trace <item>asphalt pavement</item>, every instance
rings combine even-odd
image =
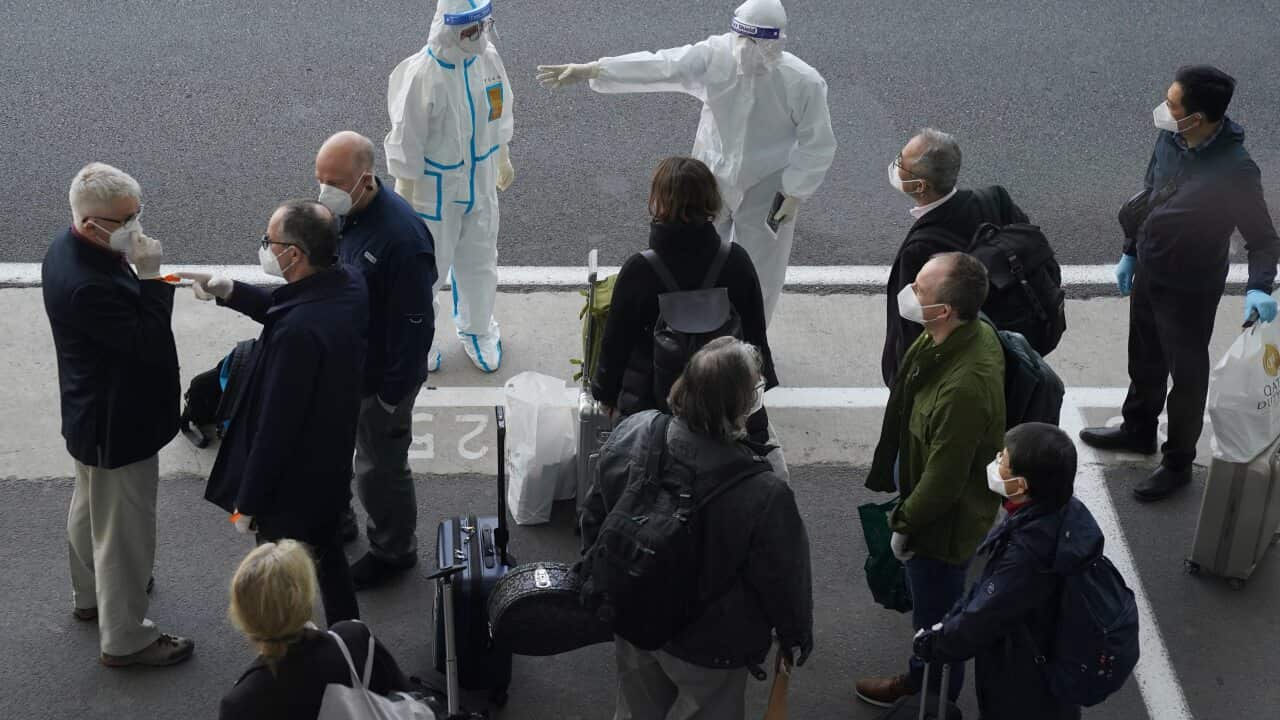
[[[888,186],[884,169],[916,127],[931,124],[957,134],[965,154],[962,185],[1003,184],[1053,241],[1063,263],[1111,263],[1120,250],[1114,211],[1139,185],[1155,135],[1149,116],[1181,63],[1215,62],[1240,80],[1230,114],[1243,125],[1273,204],[1280,193],[1280,57],[1273,48],[1280,3],[1138,2],[830,2],[791,0],[788,48],[825,74],[839,151],[824,188],[800,211],[793,265],[887,264],[908,225],[907,200]],[[387,129],[385,78],[399,60],[424,46],[434,3],[422,0],[296,2],[80,0],[51,3],[13,0],[0,5],[0,57],[6,101],[0,108],[0,218],[0,262],[36,262],[69,219],[65,190],[78,167],[94,159],[116,164],[138,177],[145,191],[147,231],[164,241],[169,262],[250,264],[270,211],[282,199],[314,195],[312,160],[322,140],[334,131],[353,128],[380,142]],[[661,157],[690,152],[700,106],[694,99],[675,95],[600,96],[581,86],[552,93],[535,84],[535,66],[686,44],[726,30],[737,0],[616,2],[495,0],[495,17],[514,95],[516,184],[502,196],[502,265],[581,265],[588,247],[601,247],[605,264],[616,263],[647,238],[644,203],[650,172]]]

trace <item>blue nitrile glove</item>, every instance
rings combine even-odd
[[[1269,294],[1257,289],[1247,291],[1244,313],[1244,319],[1247,323],[1255,311],[1259,320],[1268,323],[1274,321],[1277,315],[1277,302]]]
[[[1119,291],[1122,296],[1128,296],[1132,289],[1133,282],[1136,266],[1136,257],[1132,255],[1124,254],[1115,267],[1115,275]]]

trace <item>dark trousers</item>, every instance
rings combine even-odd
[[[1196,445],[1202,430],[1210,370],[1209,345],[1222,292],[1190,292],[1178,290],[1148,277],[1140,266],[1136,273],[1130,303],[1130,325],[1128,343],[1128,371],[1131,384],[1123,407],[1124,429],[1140,439],[1154,437],[1158,427],[1158,418],[1168,401],[1168,438],[1162,448],[1164,466],[1179,471],[1190,466],[1196,455]],[[1173,381],[1172,390],[1167,389],[1170,374]]]
[[[359,619],[359,608],[352,579],[340,536],[341,511],[333,513],[331,519],[318,523],[310,522],[294,517],[271,517],[258,519],[257,543],[262,544],[288,538],[307,544],[315,562],[319,587],[327,626],[345,620]]]
[[[917,555],[905,562],[908,585],[912,600],[913,627],[917,630],[931,628],[946,615],[963,595],[968,565],[956,565]],[[950,679],[949,697],[954,700],[960,695],[964,682],[964,663],[955,663],[952,668]],[[909,685],[913,688],[922,688],[924,663],[913,655],[909,662]],[[941,666],[936,664],[931,673],[929,691],[935,694],[941,683]]]
[[[362,400],[358,426],[354,471],[357,494],[368,515],[367,530],[370,553],[382,561],[394,565],[407,565],[417,561],[417,506],[414,482],[408,462],[408,453],[412,438],[411,430],[413,410],[418,392],[416,387],[390,414],[381,407],[376,396],[368,396]]]

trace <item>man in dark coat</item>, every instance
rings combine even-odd
[[[1126,233],[1124,253],[1115,271],[1121,295],[1131,295],[1128,352],[1129,392],[1123,407],[1123,425],[1113,428],[1089,428],[1081,431],[1081,440],[1096,448],[1154,454],[1159,415],[1168,403],[1168,437],[1162,448],[1162,464],[1132,491],[1141,502],[1162,499],[1189,484],[1198,439],[1202,431],[1210,368],[1208,348],[1229,268],[1230,238],[1237,228],[1245,240],[1249,271],[1243,319],[1276,320],[1277,302],[1269,296],[1273,289],[1280,243],[1263,194],[1259,169],[1243,145],[1244,130],[1225,114],[1236,84],[1232,77],[1210,66],[1180,67],[1163,103],[1154,110],[1154,123],[1160,131],[1143,183],[1149,194],[1145,216],[1122,218]]]
[[[322,146],[315,160],[315,176],[320,185],[320,199],[342,222],[338,252],[342,264],[364,275],[370,294],[369,344],[364,371],[355,460],[356,490],[367,513],[368,553],[351,567],[352,576],[357,590],[376,586],[414,566],[417,561],[417,501],[408,459],[414,403],[430,369],[429,356],[434,333],[433,292],[437,277],[433,240],[426,226],[405,199],[385,188],[374,172],[374,145],[369,139],[348,130],[331,136]],[[354,540],[359,532],[350,509],[344,515],[344,540]]]
[[[886,288],[886,332],[882,358],[882,374],[886,386],[892,388],[894,378],[907,350],[923,330],[920,325],[899,316],[898,296],[902,289],[912,283],[922,267],[933,256],[944,252],[967,251],[969,242],[980,224],[987,222],[1003,225],[1028,222],[1027,217],[1002,186],[993,186],[973,191],[956,189],[956,183],[961,164],[961,151],[953,136],[928,127],[911,138],[889,169],[891,185],[914,199],[916,205],[908,210],[915,221],[895,256]]]
[[[1038,649],[1052,647],[1059,610],[1062,576],[1080,572],[1103,555],[1104,536],[1090,512],[1072,493],[1078,458],[1070,437],[1057,427],[1037,422],[1016,426],[1005,435],[1005,450],[988,468],[988,485],[1002,497],[1009,517],[990,534],[977,553],[989,556],[980,579],[972,585],[966,597],[942,622],[915,638],[915,653],[926,662],[960,663],[975,657],[976,692],[981,716],[984,720],[1075,720],[1081,717],[1081,708],[1054,697],[1037,659]]]
[[[209,480],[205,498],[231,512],[241,532],[256,529],[259,543],[290,537],[310,545],[315,557],[327,623],[359,618],[358,606],[339,532],[342,515],[350,500],[350,482],[369,320],[367,288],[361,273],[337,265],[337,231],[330,211],[314,201],[296,201],[280,206],[271,217],[259,254],[265,272],[283,277],[288,284],[272,290],[210,276],[192,276],[197,297],[217,297],[219,302],[263,324],[263,331],[255,345],[243,391],[235,401],[230,424]]]
[[[141,232],[140,186],[120,169],[94,162],[80,170],[71,184],[70,197],[74,225],[54,240],[42,264],[43,297],[57,354],[63,436],[75,464],[76,480],[67,521],[74,613],[78,620],[98,622],[103,665],[169,665],[189,658],[195,648],[191,640],[160,633],[146,616],[156,540],[156,505],[159,476],[158,453],[178,430],[179,368],[171,323],[174,289],[160,277],[161,245]]]

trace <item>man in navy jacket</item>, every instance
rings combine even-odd
[[[1280,245],[1262,190],[1259,169],[1243,145],[1244,129],[1224,115],[1235,88],[1234,78],[1211,66],[1180,67],[1163,103],[1152,113],[1159,135],[1143,182],[1150,195],[1144,220],[1127,222],[1124,254],[1115,271],[1122,296],[1132,292],[1128,348],[1130,389],[1123,407],[1124,423],[1118,428],[1089,428],[1081,432],[1081,440],[1094,447],[1154,454],[1159,415],[1165,406],[1170,374],[1174,384],[1168,395],[1168,437],[1160,467],[1132,491],[1141,502],[1162,499],[1188,484],[1203,421],[1210,366],[1208,347],[1228,272],[1231,235],[1237,228],[1245,240],[1249,269],[1244,319],[1255,316],[1267,323],[1276,319],[1277,304],[1271,297]]]
[[[320,199],[342,222],[338,252],[343,264],[366,277],[370,298],[369,346],[364,372],[355,461],[356,488],[368,516],[369,552],[351,567],[356,589],[378,586],[417,563],[417,502],[408,460],[413,408],[420,388],[428,374],[428,357],[434,333],[432,289],[437,278],[433,240],[424,223],[398,194],[386,190],[374,173],[374,145],[368,138],[346,130],[332,136],[322,145],[315,162],[315,174],[321,188]],[[352,513],[348,509],[343,533],[349,541],[358,534]]]
[[[63,435],[75,465],[76,481],[67,522],[75,618],[99,623],[102,664],[110,666],[174,664],[191,656],[194,646],[191,640],[160,633],[146,616],[156,540],[156,506],[159,475],[158,452],[178,430],[179,368],[171,323],[174,289],[160,278],[161,246],[142,232],[140,190],[137,181],[117,168],[94,162],[80,170],[71,184],[70,197],[74,224],[51,244],[42,266],[43,296],[57,354]]]
[[[247,379],[233,409],[230,424],[209,479],[205,498],[239,515],[237,526],[243,533],[256,528],[259,543],[291,538],[310,544],[314,553],[327,624],[358,618],[359,610],[339,532],[341,518],[350,500],[351,467],[360,402],[359,386],[353,381],[363,370],[369,321],[367,289],[361,274],[337,264],[337,231],[330,211],[314,201],[295,201],[282,205],[272,216],[259,253],[264,271],[283,277],[288,284],[271,290],[209,276],[192,276],[197,297],[217,296],[219,302],[263,324],[263,331],[253,350]]]

